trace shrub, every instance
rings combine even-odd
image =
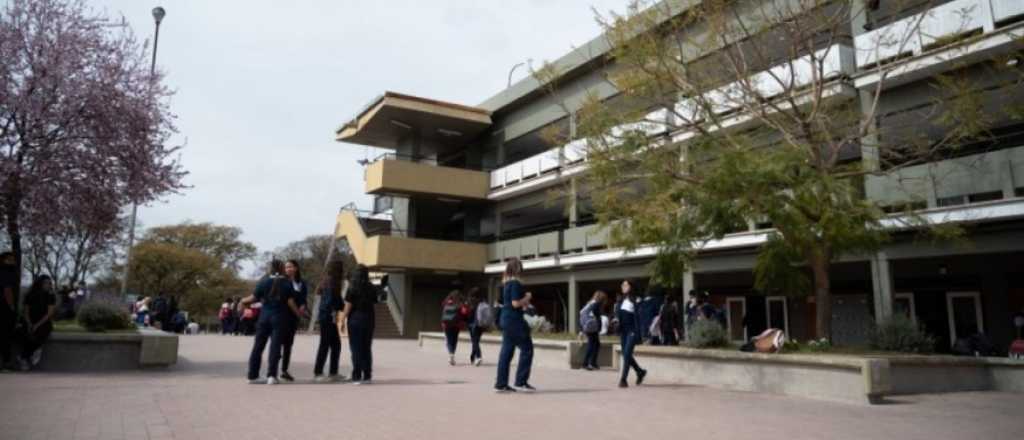
[[[128,314],[123,308],[113,303],[101,301],[91,301],[82,305],[77,314],[78,323],[87,330],[93,332],[100,332],[110,330],[116,330],[133,329],[135,327]]]
[[[886,321],[878,325],[871,335],[870,343],[872,349],[911,353],[930,353],[934,351],[936,340],[917,325],[909,318],[901,314],[897,314]]]
[[[811,352],[826,352],[831,350],[832,348],[831,342],[827,338],[822,338],[818,340],[810,340],[807,344],[807,349]]]
[[[723,347],[729,345],[728,337],[724,328],[717,321],[705,319],[696,321],[688,327],[689,339],[688,345],[695,348],[704,348]]]

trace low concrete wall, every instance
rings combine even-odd
[[[46,371],[97,371],[135,369],[147,367],[165,367],[177,363],[178,335],[151,329],[142,329],[134,333],[95,333],[73,332],[54,332],[44,346],[39,368]]]
[[[650,381],[700,385],[733,390],[763,392],[851,403],[878,403],[890,390],[889,364],[887,360],[841,356],[775,355],[719,350],[702,350],[680,347],[637,346],[635,356],[639,364],[649,372]],[[621,347],[615,345],[616,358],[621,357]],[[622,362],[616,362],[620,369]]]
[[[534,338],[534,356],[533,365],[554,368],[567,368],[578,369],[582,367],[582,363],[586,348],[585,342]],[[446,354],[445,336],[441,332],[420,332],[419,337],[419,347],[435,350],[440,354]],[[497,360],[501,345],[501,336],[493,335],[483,335],[481,339],[481,350],[485,358],[493,362]],[[612,344],[601,344],[601,350],[599,354],[598,365],[602,367],[611,367],[613,360]],[[468,358],[470,347],[470,340],[467,332],[461,332],[457,349],[457,359]],[[518,360],[518,349],[513,360],[513,366]]]
[[[993,391],[1024,392],[1024,362],[1005,358],[938,356],[908,356],[887,356],[891,366],[892,394],[907,394],[976,391]]]

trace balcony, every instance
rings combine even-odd
[[[984,34],[994,33],[999,27],[1024,17],[1024,2],[1017,0],[956,0],[932,8],[924,12],[907,17],[869,32],[856,36],[854,41],[857,51],[857,67],[863,69],[906,57],[916,56],[931,49],[953,43],[961,38],[979,33]]]
[[[487,247],[483,244],[409,237],[392,235],[391,222],[389,218],[359,211],[350,205],[341,210],[337,218],[335,234],[338,239],[346,239],[357,261],[373,270],[384,271],[480,272],[485,265],[487,257]]]
[[[554,231],[550,231],[522,237],[495,242],[487,245],[487,258],[489,263],[499,263],[513,257],[526,261],[535,260],[563,255],[588,252],[608,248],[608,230],[595,224]]]
[[[489,127],[492,123],[489,111],[473,107],[390,92],[387,92],[367,105],[356,117],[336,130],[336,140],[381,148],[396,149],[406,141],[414,138],[443,145],[460,146],[473,139]]]
[[[435,165],[427,163],[404,160],[394,155],[386,155],[367,167],[365,177],[365,193],[377,195],[390,194],[421,196],[446,197],[463,200],[487,200],[489,173],[479,171]]]

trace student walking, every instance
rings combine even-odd
[[[600,333],[602,329],[601,310],[606,299],[606,293],[600,290],[597,290],[590,301],[584,306],[580,313],[580,321],[581,331],[587,339],[587,345],[586,352],[583,363],[583,368],[589,371],[598,370],[598,358],[600,351]]]
[[[314,381],[319,382],[331,382],[344,379],[338,373],[341,348],[341,342],[337,325],[339,312],[343,311],[343,301],[341,295],[342,282],[344,275],[344,266],[342,261],[336,259],[328,265],[326,278],[323,282],[323,286],[317,293],[320,297],[317,315],[317,320],[320,330],[320,336],[314,369]],[[323,375],[324,365],[329,356],[330,361],[328,377]]]
[[[281,351],[281,341],[285,328],[286,313],[299,314],[291,284],[284,275],[284,264],[279,260],[271,260],[268,275],[259,281],[253,294],[241,300],[242,305],[247,306],[257,301],[262,304],[256,327],[256,334],[252,351],[249,360],[248,379],[250,384],[259,383],[262,355],[269,339],[268,367],[266,384],[271,385],[278,384],[278,370]]]
[[[24,306],[24,321],[26,325],[26,339],[22,348],[20,363],[21,371],[27,371],[37,365],[41,357],[37,352],[45,344],[53,329],[52,321],[56,311],[56,296],[54,292],[52,279],[47,275],[41,275],[35,279],[25,299]]]
[[[471,319],[469,323],[469,329],[472,348],[470,358],[470,363],[475,366],[479,366],[483,363],[480,341],[483,333],[493,326],[494,322],[494,312],[492,308],[486,301],[482,301],[479,295],[479,289],[474,287],[470,292]]]
[[[503,331],[501,349],[498,362],[495,390],[500,393],[514,392],[516,390],[508,386],[510,365],[516,348],[520,350],[515,382],[515,386],[524,391],[531,392],[536,390],[529,383],[533,353],[533,344],[529,328],[523,316],[524,311],[530,304],[531,296],[525,293],[520,279],[522,268],[522,262],[517,258],[511,258],[507,264],[503,279],[502,295],[503,299],[503,310],[500,317],[500,324]]]
[[[460,331],[465,328],[469,314],[469,308],[462,300],[460,292],[453,289],[442,303],[441,324],[446,340],[446,346],[449,357],[449,365],[453,366],[456,365],[455,356]]]
[[[306,308],[308,292],[307,286],[302,278],[301,269],[297,260],[292,259],[285,262],[285,274],[290,282],[294,295],[294,300],[299,310],[299,314],[286,313],[284,321],[285,328],[283,333],[281,347],[282,351],[281,358],[281,379],[291,382],[295,379],[289,372],[290,361],[296,333],[300,324],[301,319],[306,313]]]
[[[640,323],[637,315],[638,311],[638,295],[634,287],[634,283],[629,280],[624,280],[621,285],[623,299],[618,311],[618,317],[620,325],[621,344],[623,360],[619,388],[628,388],[627,378],[631,367],[637,374],[636,384],[641,385],[648,371],[641,368],[633,356],[633,351],[640,338]]]
[[[339,317],[339,333],[348,334],[352,356],[353,371],[351,379],[356,385],[372,383],[372,341],[375,324],[374,307],[377,301],[377,291],[369,279],[369,269],[363,265],[359,265],[354,273],[349,287],[346,292],[344,299],[344,307]]]

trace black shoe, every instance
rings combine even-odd
[[[523,383],[525,384],[515,386],[518,388],[522,391],[530,393],[538,391],[534,388],[534,387],[527,383]]]
[[[280,376],[280,378],[286,381],[290,382],[294,382],[294,377],[292,376],[287,372],[283,372]]]
[[[494,388],[496,393],[514,393],[517,391],[516,390],[506,385],[507,386],[497,386]]]
[[[636,385],[640,385],[643,383],[644,379],[647,374],[647,370],[640,370],[637,374]]]
[[[623,379],[624,380],[620,380],[619,384],[619,388],[628,388],[629,386],[627,381]]]

